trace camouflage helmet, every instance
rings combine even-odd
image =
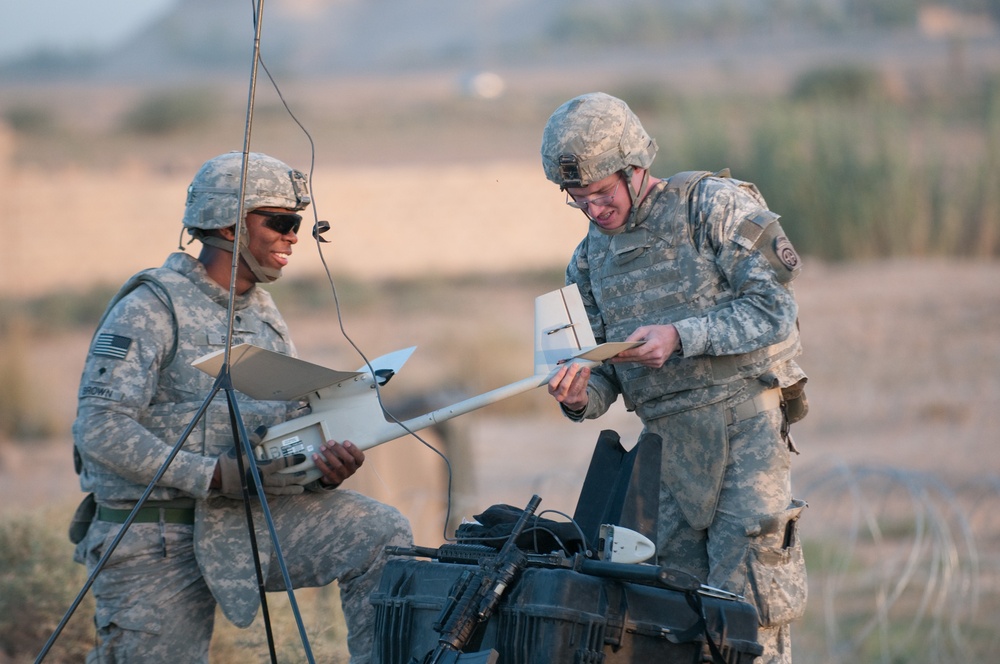
[[[564,103],[550,117],[543,132],[541,152],[543,166],[547,179],[559,185],[561,189],[584,187],[624,170],[628,176],[634,167],[649,169],[657,150],[656,142],[644,130],[639,120],[624,101],[604,93],[596,92],[579,96]]]
[[[189,233],[196,235],[195,229],[209,230],[227,228],[235,225],[238,221],[240,181],[243,158],[243,152],[234,151],[213,158],[204,163],[189,185],[183,222]],[[249,153],[248,158],[244,205],[245,212],[264,207],[274,207],[301,210],[311,202],[305,175],[277,159],[261,153]]]

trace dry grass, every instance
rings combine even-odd
[[[797,487],[813,504],[803,520],[803,535],[814,544],[814,583],[830,582],[831,564],[844,549],[823,545],[837,519],[846,515],[843,491],[830,488],[828,468],[884,467],[914,483],[924,474],[953,489],[996,478],[993,443],[998,426],[1000,336],[1000,264],[914,261],[827,266],[813,261],[796,284],[806,349],[802,362],[810,375],[811,414],[794,431],[803,455],[795,459]],[[344,327],[368,357],[416,344],[418,351],[384,392],[391,409],[414,397],[428,397],[427,411],[448,391],[482,391],[528,375],[530,353],[531,299],[545,288],[545,274],[531,279],[428,281],[414,293],[402,283],[373,284],[363,298],[345,297]],[[543,497],[542,508],[572,513],[593,444],[602,428],[617,429],[627,444],[639,435],[636,420],[619,409],[595,422],[573,425],[556,416],[546,395],[539,390],[454,420],[456,444],[446,448],[456,468],[456,514],[467,517],[494,503],[522,504],[534,492]],[[442,542],[444,465],[438,456],[411,438],[374,448],[357,487],[402,509],[412,520],[419,543],[433,546]],[[50,441],[0,446],[0,514],[43,510],[69,515],[79,495],[71,469],[68,438],[63,434]],[[44,393],[63,432],[72,418],[73,394],[90,332],[40,334],[27,352],[34,392]],[[288,318],[305,358],[336,368],[354,368],[362,362],[340,334],[331,300],[320,297],[310,307],[288,306]],[[985,519],[998,499],[995,490],[970,503],[978,509],[962,513],[976,542],[979,568],[972,577],[966,552],[958,563],[963,574],[981,584],[977,611],[952,594],[944,599],[978,622],[996,602],[995,520]],[[877,616],[875,601],[891,570],[885,565],[843,584],[834,604],[836,632],[850,642]],[[865,570],[867,557],[888,552],[897,560],[908,555],[917,511],[899,513],[895,507],[882,527],[894,531],[878,550],[864,532],[837,529],[836,542],[844,542],[845,534],[863,539],[850,569]],[[801,632],[804,648],[822,649],[830,618],[818,586]],[[216,652],[228,649],[242,657],[266,651],[260,628],[242,633],[222,624]],[[339,622],[326,623],[313,604],[334,600],[304,594],[307,627],[318,648],[337,648],[324,640]],[[282,648],[300,648],[287,608],[275,608],[274,617],[282,626]],[[918,605],[920,585],[910,585],[892,615]],[[879,661],[874,654],[851,660],[824,659],[818,650],[803,662]],[[442,448],[438,432],[424,431],[422,437]],[[948,553],[937,545],[920,556]],[[931,569],[913,581],[934,580]]]

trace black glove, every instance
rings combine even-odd
[[[279,473],[278,471],[304,462],[307,457],[303,454],[294,454],[273,459],[261,460],[254,459],[264,492],[270,495],[293,495],[303,493],[304,487],[300,484],[301,478],[299,473]],[[242,453],[241,446],[235,446],[224,455],[220,455],[217,460],[220,481],[219,490],[221,494],[228,497],[241,499],[243,495],[237,456],[237,452]],[[242,462],[246,472],[246,482],[250,495],[256,495],[256,487],[245,455]],[[262,441],[266,431],[266,427],[261,426],[251,436],[251,444],[255,447]]]

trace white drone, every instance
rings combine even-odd
[[[327,440],[349,440],[362,450],[370,448],[546,384],[565,363],[576,362],[592,367],[642,342],[616,342],[597,345],[578,288],[574,284],[538,297],[535,302],[535,329],[534,374],[530,377],[403,422],[389,421],[384,414],[376,389],[387,382],[407,361],[415,347],[399,350],[377,358],[354,372],[337,371],[248,344],[237,345],[230,350],[230,375],[234,388],[253,398],[263,400],[308,400],[310,413],[268,428],[265,438],[255,450],[259,459],[274,458],[299,453],[307,454],[306,461],[281,472],[304,472],[302,484],[317,479],[320,475],[310,456]],[[217,351],[194,361],[194,366],[214,377],[221,371],[225,351]]]

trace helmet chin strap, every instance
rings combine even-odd
[[[632,175],[635,171],[630,168],[628,173],[627,180],[631,203],[631,210],[627,222],[622,227],[631,227],[637,213],[639,206],[641,192],[645,191],[648,184],[649,177],[649,169],[644,169],[642,180],[637,191],[632,184]]]
[[[272,283],[282,276],[282,270],[262,267],[249,250],[247,236],[244,232],[241,236],[239,255],[260,283]],[[232,252],[232,242],[216,236],[199,233],[199,239],[205,244],[221,249],[230,253]]]
[[[240,258],[245,261],[248,267],[258,280],[258,282],[269,283],[276,281],[282,274],[282,270],[262,267],[245,246],[241,246],[240,251]]]

